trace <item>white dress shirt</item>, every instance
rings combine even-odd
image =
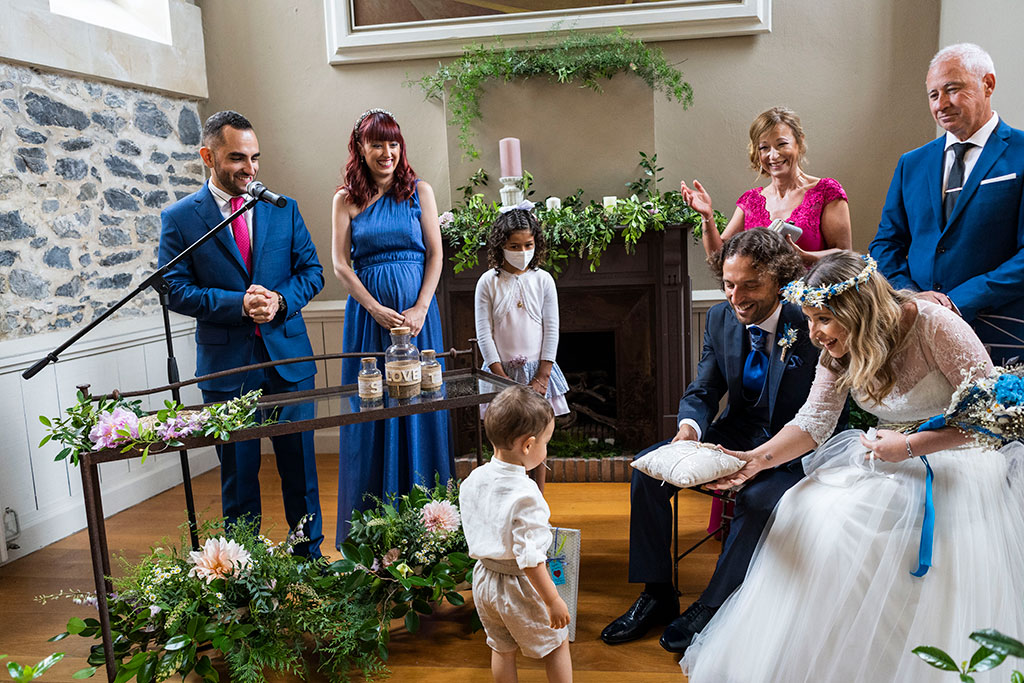
[[[943,191],[947,190],[948,179],[954,160],[954,154],[950,147],[955,143],[966,142],[974,144],[964,152],[964,173],[963,180],[965,185],[991,134],[998,124],[998,114],[994,111],[991,118],[971,136],[966,140],[961,141],[952,133],[946,131],[943,182]]]
[[[230,202],[233,196],[225,192],[215,185],[210,178],[207,182],[209,188],[215,200],[223,218],[230,216],[233,212],[230,205]],[[251,208],[243,214],[248,227],[250,242],[251,246],[253,243],[253,212]],[[243,199],[248,199],[248,195],[242,194]]]
[[[766,333],[766,347],[769,358],[771,357],[772,345],[781,315],[782,304],[780,300],[768,318],[755,325]],[[684,425],[690,425],[696,432],[698,441],[702,438],[702,431],[700,426],[691,418],[685,418],[679,422],[679,429]],[[746,325],[749,335],[749,329],[756,324]]]

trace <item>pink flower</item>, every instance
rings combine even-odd
[[[197,576],[201,579],[205,579],[208,584],[219,578],[237,577],[242,570],[248,565],[251,557],[249,552],[242,546],[234,541],[222,537],[215,539],[207,539],[201,551],[190,551],[188,561],[196,565],[189,571],[189,576]]]
[[[94,450],[100,450],[111,447],[130,439],[138,439],[138,416],[133,412],[118,406],[112,413],[108,412],[101,413],[96,424],[89,433],[89,439],[95,443]],[[128,438],[117,432],[127,432]]]
[[[450,502],[446,500],[429,502],[422,508],[421,519],[428,532],[452,532],[460,529],[460,514],[457,508]]]

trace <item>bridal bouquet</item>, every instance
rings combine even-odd
[[[339,571],[365,572],[371,580],[369,584],[374,601],[381,605],[382,612],[390,619],[403,618],[410,633],[419,630],[419,614],[431,614],[432,605],[445,600],[458,607],[466,602],[459,592],[474,562],[469,556],[458,507],[458,488],[454,481],[443,484],[437,480],[433,489],[417,486],[408,494],[386,501],[378,501],[375,509],[353,513],[348,541],[341,546],[345,559],[330,566]]]
[[[998,448],[1012,441],[1024,439],[1024,366],[1020,364],[994,368],[988,375],[979,377],[976,369],[967,372],[964,380],[955,390],[949,407],[944,414],[928,421],[921,429],[936,428],[947,425],[954,426],[971,435],[979,445]]]
[[[365,680],[385,673],[387,623],[383,618],[363,575],[330,572],[325,561],[310,561],[292,556],[291,549],[303,540],[304,518],[284,542],[276,543],[257,533],[253,526],[235,525],[226,533],[221,523],[206,523],[200,531],[201,547],[194,551],[186,534],[177,547],[158,547],[135,563],[123,562],[125,576],[113,579],[114,591],[108,598],[115,659],[118,663],[117,681],[146,683],[194,674],[204,681],[218,681],[220,676],[213,663],[221,655],[233,682],[262,682],[270,671],[309,679],[313,668],[328,681],[348,681],[352,670],[361,670]],[[98,619],[73,617],[55,641],[72,635],[101,638]],[[38,597],[41,602],[60,597],[95,606],[95,595],[77,592]],[[101,644],[93,647],[87,662],[97,668],[105,663]],[[317,666],[310,664],[303,656],[311,647],[316,653]],[[95,669],[81,671],[76,677],[90,676]]]

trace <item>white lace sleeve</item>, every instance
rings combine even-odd
[[[956,387],[961,383],[967,373],[984,376],[992,369],[992,363],[986,350],[974,331],[962,318],[942,306],[918,300],[917,305],[922,324],[921,332],[926,343],[922,346],[930,356],[930,365],[942,372],[951,386]]]
[[[811,436],[819,446],[826,441],[834,432],[847,397],[848,391],[839,391],[836,386],[837,376],[819,362],[811,388],[807,399],[796,415],[786,426],[796,426]]]

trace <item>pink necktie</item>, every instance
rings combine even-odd
[[[232,222],[232,229],[234,237],[241,254],[247,270],[251,272],[251,246],[248,225],[244,213],[237,216]],[[241,196],[231,197],[230,204],[232,212],[237,211],[245,201]]]

